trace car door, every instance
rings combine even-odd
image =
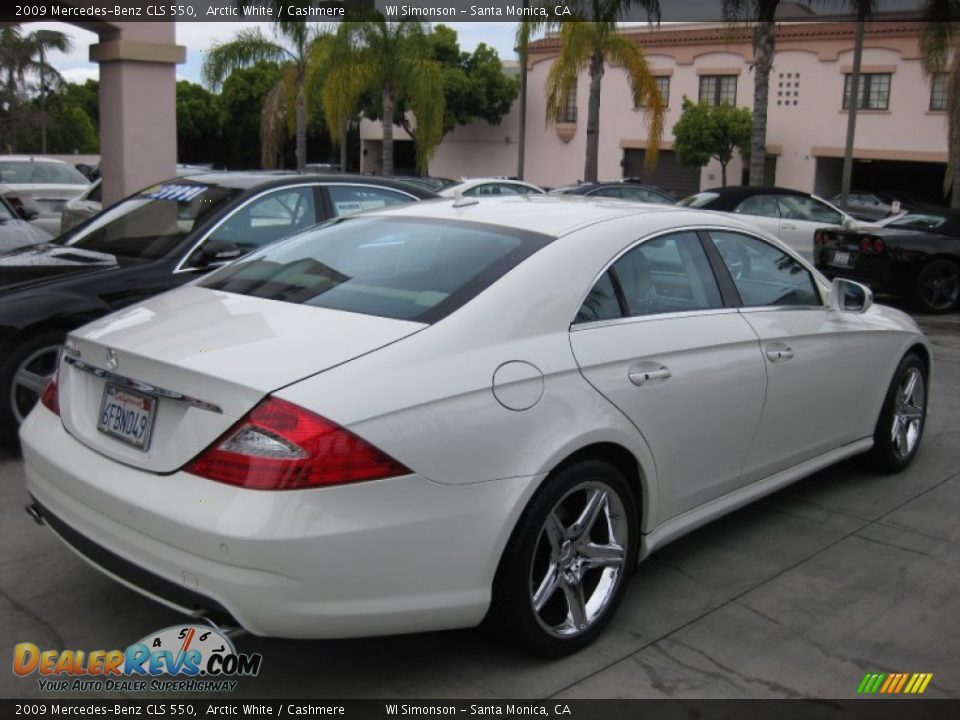
[[[781,219],[779,207],[774,197],[769,194],[757,194],[749,197],[740,202],[734,209],[734,213],[747,216],[744,219],[753,225],[775,236],[780,238],[781,226]]]
[[[818,228],[829,227],[843,227],[843,214],[826,203],[810,196],[781,194],[776,196],[781,216],[779,239],[796,251],[805,259],[812,263],[814,244],[814,233]]]
[[[623,254],[596,281],[570,330],[571,347],[585,379],[632,421],[651,449],[657,466],[661,513],[658,523],[725,494],[739,485],[740,473],[762,410],[766,377],[755,333],[721,292],[698,233],[686,230],[646,239]]]
[[[766,367],[767,391],[760,423],[744,467],[744,482],[757,480],[855,440],[862,410],[871,352],[871,338],[856,315],[829,310],[810,270],[790,255],[765,240],[744,233],[713,230],[709,233],[741,299],[741,314],[759,338],[761,358]]]

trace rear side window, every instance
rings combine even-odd
[[[334,215],[339,216],[348,216],[362,211],[380,209],[387,206],[410,202],[416,199],[409,195],[384,188],[364,186],[331,185],[327,187]]]
[[[404,320],[432,323],[456,310],[554,238],[548,236],[478,223],[410,218],[360,216],[323,225],[266,248],[205,278],[200,284],[207,288],[269,299]]]
[[[744,200],[735,208],[734,213],[777,218],[780,217],[777,200],[771,195],[755,195]]]

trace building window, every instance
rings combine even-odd
[[[568,86],[562,102],[558,118],[558,122],[567,123],[577,123],[577,84],[575,78]]]
[[[858,109],[879,110],[888,110],[891,81],[891,73],[869,73],[861,75],[860,80]],[[848,109],[851,91],[852,74],[845,74],[843,109]]]
[[[931,96],[929,109],[932,111],[945,111],[947,108],[947,99],[948,91],[947,87],[948,73],[935,73],[931,79]]]
[[[670,84],[671,76],[656,76],[655,79],[656,86],[662,100],[663,107],[669,107]]]
[[[699,101],[714,105],[728,104],[736,106],[737,80],[737,75],[709,75],[700,77],[699,94]]]

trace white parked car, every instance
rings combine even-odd
[[[67,202],[82,195],[90,183],[76,168],[63,161],[41,156],[19,155],[0,156],[0,182],[4,187],[6,199],[19,211],[23,208],[32,209],[39,213],[30,222],[53,236],[59,233],[61,214]]]
[[[901,470],[913,460],[924,428],[931,364],[930,345],[907,314],[872,303],[869,289],[846,280],[830,283],[776,239],[735,218],[664,206],[620,204],[550,195],[415,204],[335,220],[260,250],[196,282],[126,308],[70,334],[58,371],[20,430],[32,513],[97,568],[133,588],[183,611],[239,624],[257,634],[297,638],[377,635],[473,626],[483,621],[513,641],[547,657],[576,650],[595,638],[617,608],[637,561],[692,529],[847,457],[863,454],[883,471]]]
[[[474,178],[449,186],[437,191],[442,197],[455,198],[458,194],[467,197],[480,197],[510,195],[543,194],[543,190],[535,185],[521,181],[502,178]]]
[[[738,214],[753,225],[774,235],[809,261],[813,260],[814,234],[817,229],[828,227],[847,227],[868,226],[821,198],[804,192],[783,188],[771,187],[730,186],[706,190],[682,200],[677,204],[683,206]]]

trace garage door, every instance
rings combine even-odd
[[[700,189],[700,168],[684,166],[679,161],[675,153],[670,150],[660,150],[656,170],[652,173],[648,173],[644,165],[646,151],[642,149],[625,149],[623,163],[624,177],[633,177],[638,178],[645,182],[671,191],[681,198],[697,193]]]

